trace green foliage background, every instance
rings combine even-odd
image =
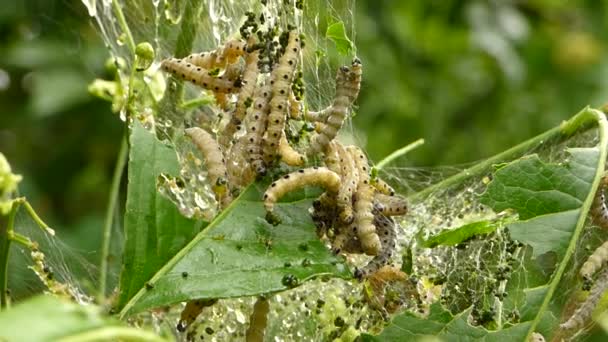
[[[527,1],[362,1],[357,2],[355,42],[366,69],[358,114],[352,121],[372,160],[378,160],[392,151],[418,138],[424,138],[427,143],[410,155],[410,165],[427,166],[464,163],[490,156],[554,126],[588,103],[599,108],[608,98],[608,2],[539,0]],[[3,1],[0,12],[0,148],[17,172],[24,175],[21,191],[68,244],[76,245],[95,261],[112,170],[122,133],[121,123],[110,111],[110,104],[89,96],[85,86],[96,77],[106,77],[103,65],[108,53],[79,0],[27,0],[23,1]]]

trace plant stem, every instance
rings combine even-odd
[[[136,46],[132,35],[123,13],[122,9],[120,5],[117,0],[112,0],[112,5],[120,27],[127,39],[126,40],[127,45],[132,54],[135,55]]]
[[[42,220],[34,210],[29,202],[23,197],[17,199],[14,201],[19,201],[19,203],[23,205],[30,216],[35,222],[44,232],[49,234],[53,237],[55,235],[55,231],[51,228],[43,221]]]
[[[424,144],[424,139],[419,139],[393,152],[389,155],[376,164],[375,167],[377,170],[381,170],[382,168],[396,159],[406,154]]]
[[[6,215],[2,215],[0,218],[0,309],[5,309],[8,304],[7,294],[8,288],[8,266],[10,245],[12,240],[9,237],[9,233],[12,233],[14,225],[14,217],[19,206],[20,205],[13,200],[10,212]]]
[[[602,175],[604,174],[604,167],[608,152],[608,121],[603,113],[594,109],[586,108],[570,120],[564,123],[561,127],[566,134],[571,134],[580,129],[595,121],[598,126],[600,140],[598,145],[600,149],[600,153],[596,170],[596,174],[589,193],[581,209],[575,230],[572,235],[570,242],[563,258],[554,274],[542,303],[537,313],[528,330],[528,334],[524,340],[528,341],[542,318],[565,271],[568,264],[576,249],[579,238],[584,227],[588,212],[591,207],[594,200],[595,194],[600,183]]]
[[[442,181],[412,195],[408,198],[413,202],[418,202],[423,200],[431,194],[439,190],[461,182],[469,178],[476,176],[486,171],[492,165],[512,159],[514,155],[519,155],[535,146],[546,143],[548,140],[556,138],[566,138],[576,131],[583,128],[596,120],[595,115],[589,115],[590,112],[597,112],[589,108],[585,108],[580,112],[569,120],[556,127],[492,157],[478,164]]]
[[[9,240],[18,243],[24,247],[31,250],[35,249],[36,244],[32,242],[29,238],[13,231],[11,232],[13,233],[9,232]]]
[[[108,204],[105,217],[102,240],[100,267],[100,274],[97,301],[101,304],[105,296],[105,292],[107,283],[108,261],[109,252],[112,233],[113,220],[120,195],[120,185],[128,154],[128,145],[126,136],[123,136],[114,171],[108,200]]]

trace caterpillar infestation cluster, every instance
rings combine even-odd
[[[193,53],[183,58],[167,58],[161,62],[161,69],[176,79],[193,83],[215,98],[215,106],[223,118],[218,128],[190,127],[184,130],[203,157],[208,180],[220,210],[226,208],[244,187],[259,179],[274,178],[286,170],[291,170],[271,183],[263,196],[266,220],[273,225],[281,221],[280,213],[275,212],[275,202],[288,193],[306,186],[318,186],[326,191],[313,202],[311,213],[319,237],[329,242],[334,253],[364,254],[372,257],[368,264],[354,271],[357,278],[367,277],[389,263],[395,251],[397,222],[390,216],[404,215],[407,210],[406,200],[381,179],[370,175],[371,168],[364,152],[355,145],[345,146],[336,140],[339,131],[349,116],[359,93],[363,70],[363,63],[356,56],[349,64],[338,68],[335,79],[335,93],[329,106],[316,111],[307,104],[302,69],[305,38],[297,26],[279,24],[264,12],[260,13],[247,12],[239,34],[211,51]],[[179,324],[180,330],[184,330],[194,319],[206,304],[194,300],[187,305]]]

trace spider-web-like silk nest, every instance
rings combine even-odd
[[[282,341],[331,339],[340,337],[349,341],[362,332],[378,333],[389,318],[405,310],[424,316],[433,302],[440,301],[455,314],[473,305],[474,309],[470,319],[472,324],[482,324],[486,313],[501,311],[503,324],[517,321],[517,314],[503,307],[503,300],[495,295],[505,291],[505,283],[496,277],[497,273],[512,272],[524,266],[527,250],[511,241],[505,230],[500,229],[486,237],[467,242],[466,246],[422,248],[418,241],[442,231],[476,221],[496,218],[496,213],[479,203],[478,196],[487,186],[487,175],[469,179],[465,182],[438,190],[420,202],[411,203],[408,214],[398,220],[397,249],[392,261],[397,269],[403,264],[402,255],[412,255],[412,272],[403,279],[384,279],[380,276],[366,283],[336,279],[317,279],[290,290],[271,296],[266,340]],[[332,42],[325,38],[326,23],[340,20],[346,23],[348,37],[355,39],[354,0],[306,2],[304,12],[289,19],[277,12],[284,5],[282,0],[268,1],[264,7],[257,1],[201,1],[200,8],[195,5],[199,1],[153,1],[137,0],[119,2],[136,43],[149,41],[157,54],[153,65],[145,71],[144,82],[159,99],[176,85],[167,82],[159,68],[161,60],[174,55],[175,43],[188,11],[196,11],[197,29],[187,30],[194,44],[188,53],[215,49],[238,32],[247,11],[266,12],[284,26],[288,21],[299,26],[306,37],[306,46],[303,62],[304,81],[306,85],[306,103],[315,111],[330,105],[334,91],[335,69],[351,60],[336,55]],[[213,194],[195,152],[182,136],[174,140],[182,168],[181,181],[164,177],[159,183],[159,190],[171,198],[185,215],[210,218],[216,214]],[[218,304],[207,307],[185,335],[187,339],[203,338],[219,341],[244,337],[255,298],[222,299]],[[140,121],[155,129],[160,138],[170,137],[171,127],[196,124],[196,117],[211,118],[208,129],[212,131],[217,129],[220,120],[210,104],[193,111],[177,106],[163,108],[162,117],[152,117],[152,111],[147,104],[135,102]],[[466,166],[427,169],[402,167],[404,160],[397,160],[379,174],[402,195],[407,195],[436,183],[463,170]],[[109,0],[104,0],[88,6],[90,13],[98,23],[101,33],[113,56],[131,63],[120,25]],[[166,326],[175,327],[181,307],[141,317],[140,321],[152,323],[159,330]],[[566,146],[574,141],[548,147],[541,146],[532,151],[549,161],[562,157]],[[357,141],[357,136],[348,122],[341,132],[340,140],[347,142]],[[588,134],[577,136],[577,146],[597,144],[597,136]],[[187,84],[186,99],[201,98],[200,88]],[[369,297],[371,281],[381,284],[381,290]],[[365,264],[367,257],[352,256],[350,261],[356,265]],[[592,229],[583,241],[599,240]],[[361,92],[365,92],[365,75]],[[503,218],[514,214],[502,213]],[[129,74],[124,74],[124,85]]]

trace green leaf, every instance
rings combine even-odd
[[[467,321],[471,310],[469,309],[455,316],[436,303],[431,306],[429,317],[426,319],[420,318],[409,313],[402,314],[395,317],[379,336],[375,336],[363,334],[363,341],[416,341],[421,339],[426,336],[432,336],[438,338],[439,341],[475,341],[479,340],[492,341],[523,341],[530,326],[529,322],[518,324],[508,328],[497,331],[491,331],[478,327],[471,326]]]
[[[513,209],[518,212],[521,221],[513,223],[508,226],[512,238],[532,246],[535,257],[550,251],[556,252],[559,258],[563,257],[568,246],[580,215],[583,202],[589,194],[595,177],[597,163],[601,150],[597,147],[568,149],[571,158],[564,164],[555,164],[542,162],[537,155],[531,155],[517,160],[497,170],[485,193],[481,197],[481,202],[491,207],[497,212],[507,209]]]
[[[347,56],[354,50],[354,46],[352,42],[348,37],[345,29],[344,22],[339,21],[328,26],[326,33],[326,38],[330,39],[335,44],[339,54]]]
[[[599,148],[583,148],[569,150],[573,158],[566,165],[556,164],[547,164],[540,160],[537,154],[524,157],[499,169],[496,173],[486,192],[481,197],[481,202],[491,207],[497,212],[509,209],[515,209],[519,214],[520,220],[526,220],[541,215],[560,212],[580,208],[589,192],[594,175],[596,161],[599,155]]]
[[[200,231],[202,224],[193,220],[188,219],[181,215],[175,205],[158,192],[156,186],[156,179],[162,173],[177,175],[180,171],[175,151],[170,147],[157,140],[154,135],[143,128],[139,122],[135,119],[130,139],[130,150],[128,170],[128,184],[125,219],[124,224],[125,233],[124,262],[120,279],[120,294],[118,304],[120,310],[138,291],[142,290],[153,275],[160,269]]]
[[[434,236],[429,237],[427,240],[421,242],[421,246],[427,248],[433,248],[439,245],[450,246],[459,244],[477,235],[486,234],[490,233],[494,231],[504,223],[501,221],[480,221],[476,222],[470,223],[457,228],[442,232]]]
[[[320,275],[330,275],[345,278],[352,277],[350,270],[336,256],[332,255],[316,235],[314,225],[308,212],[312,200],[319,192],[293,194],[289,198],[290,202],[281,202],[276,207],[276,212],[282,220],[281,224],[273,226],[266,222],[262,196],[265,186],[253,184],[238,199],[227,208],[202,232],[160,270],[149,282],[148,288],[140,291],[123,310],[121,316],[138,312],[147,309],[192,299],[217,298],[248,296],[284,290]],[[296,282],[287,282],[288,277]]]
[[[101,308],[93,305],[79,305],[72,302],[47,295],[40,295],[17,305],[11,309],[0,312],[0,340],[9,342],[16,341],[91,341],[114,340],[145,341],[166,341],[155,334],[142,329],[130,328],[125,326],[117,320],[103,316]]]

